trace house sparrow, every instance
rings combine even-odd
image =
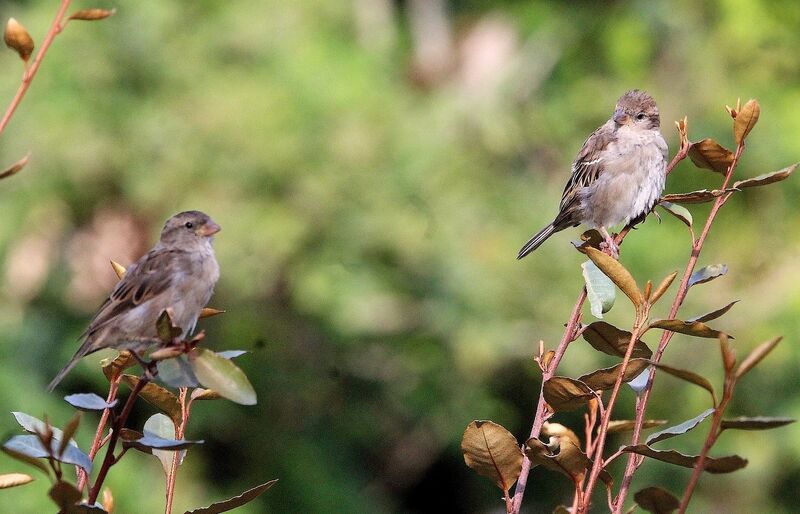
[[[517,258],[521,259],[536,249],[553,233],[582,223],[599,230],[605,240],[604,245],[613,256],[618,256],[618,248],[607,229],[615,225],[637,220],[650,212],[664,189],[668,151],[666,142],[659,131],[660,122],[658,108],[652,97],[640,90],[632,90],[625,93],[618,101],[612,117],[588,137],[572,165],[572,173],[563,193],[559,212],[555,219],[530,239],[520,250]]]
[[[202,309],[210,298],[219,276],[219,268],[212,246],[213,235],[221,229],[208,215],[198,211],[185,211],[167,220],[161,233],[159,242],[137,262],[129,267],[94,317],[82,337],[84,341],[74,356],[47,387],[51,392],[83,356],[105,348],[126,349],[137,351],[147,348],[157,337],[156,321],[164,310],[169,309],[173,325],[182,330],[181,336],[186,337],[193,331]]]

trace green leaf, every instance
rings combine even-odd
[[[169,416],[176,425],[182,421],[182,412],[180,403],[178,397],[170,391],[152,382],[148,382],[140,391],[139,396]],[[133,375],[126,374],[121,378],[130,388],[135,388],[140,379]]]
[[[578,380],[596,391],[612,389],[621,370],[622,363],[611,367],[597,370],[579,377]],[[647,359],[631,359],[628,364],[623,380],[624,383],[634,379],[646,369],[650,364]]]
[[[693,418],[677,425],[667,428],[652,434],[648,437],[645,443],[646,445],[650,446],[658,442],[680,435],[684,434],[694,429],[704,420],[709,416],[714,413],[714,409],[710,408]]]
[[[710,381],[704,377],[688,370],[676,368],[659,363],[651,363],[663,371],[671,375],[699,386],[708,391],[711,395],[713,404],[716,404],[716,398],[714,388]]]
[[[653,514],[670,514],[681,506],[678,499],[668,491],[660,487],[648,487],[637,492],[634,496],[634,501],[643,509]]]
[[[520,474],[523,460],[523,453],[514,436],[502,426],[491,421],[474,420],[466,428],[461,441],[461,449],[466,464],[479,474],[490,479],[503,491],[507,491],[513,486]]]
[[[666,201],[662,201],[659,205],[665,210],[684,223],[687,227],[691,228],[693,223],[693,219],[691,214],[689,210],[682,206],[671,202]]]
[[[689,322],[696,321],[703,322],[710,321],[716,319],[720,317],[729,311],[739,300],[736,300],[723,307],[714,311],[692,318],[688,319]]]
[[[757,346],[741,363],[736,370],[735,375],[738,379],[742,377],[760,362],[768,354],[772,351],[783,338],[782,336],[778,336]]]
[[[688,155],[692,161],[697,167],[714,171],[724,175],[733,161],[734,156],[732,152],[723,147],[712,138],[707,138],[691,144]]]
[[[265,492],[278,482],[278,478],[264,483],[245,491],[239,495],[220,502],[217,502],[204,508],[199,508],[188,512],[185,514],[218,514],[229,511],[250,502]]]
[[[627,269],[618,261],[602,252],[591,247],[586,249],[586,254],[599,269],[608,276],[621,291],[626,294],[637,308],[643,303],[643,297],[641,292],[633,277]]]
[[[547,380],[543,385],[543,395],[545,400],[555,412],[561,411],[574,410],[586,404],[591,399],[596,396],[590,387],[582,382],[567,377],[555,376]]]
[[[615,301],[615,294],[616,290],[612,281],[591,261],[587,261],[581,264],[582,272],[586,287],[587,293],[587,298],[590,303],[590,309],[593,316],[602,319],[604,313],[608,312],[613,306]]]
[[[698,284],[708,282],[728,273],[728,266],[725,264],[715,264],[707,266],[696,271],[691,275],[688,284],[689,287]]]
[[[161,413],[157,413],[148,418],[143,427],[143,431],[160,438],[167,439],[174,439],[176,432],[175,424],[169,417]],[[138,447],[139,450],[151,454],[159,460],[166,476],[169,474],[175,453],[171,451],[159,449],[149,449],[145,447]],[[185,453],[184,449],[179,456],[179,462],[181,462]],[[133,439],[126,439],[124,444],[132,443]]]
[[[644,444],[633,446],[627,446],[622,449],[625,452],[634,453],[665,462],[688,468],[693,468],[700,456],[691,456],[680,453],[674,450],[655,450]],[[704,467],[704,471],[711,473],[726,473],[735,471],[744,467],[747,465],[747,460],[735,455],[716,458],[706,457]]]
[[[752,187],[762,186],[781,181],[789,177],[793,173],[800,163],[795,163],[781,170],[764,174],[748,179],[735,182],[733,188],[742,189]]]
[[[781,427],[796,422],[796,419],[781,417],[739,417],[732,419],[722,420],[721,425],[722,430],[728,429],[749,430],[764,430]]]
[[[202,348],[197,348],[190,353],[189,362],[193,371],[201,385],[218,393],[229,400],[245,405],[254,405],[257,401],[256,393],[243,371],[229,360],[209,350]]]
[[[661,320],[655,320],[650,323],[648,329],[652,328],[656,328],[703,338],[718,338],[721,332],[711,328],[701,322],[693,321],[686,321],[675,319],[665,319]],[[734,337],[728,336],[732,339]]]
[[[69,395],[64,397],[64,400],[75,408],[85,411],[103,410],[113,408],[118,403],[116,399],[109,403],[108,403],[101,397],[93,393],[80,393]]]
[[[594,349],[612,356],[624,357],[631,339],[632,333],[620,329],[605,322],[594,322],[587,326],[583,331],[582,336]],[[652,352],[646,344],[640,340],[635,343],[632,355],[633,358],[651,358]]]
[[[22,485],[29,483],[34,480],[34,477],[23,473],[9,473],[5,474],[0,474],[0,489],[5,489],[14,487]]]

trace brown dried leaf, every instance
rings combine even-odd
[[[559,376],[554,376],[545,382],[543,386],[543,395],[545,400],[555,412],[576,409],[584,405],[595,396],[591,388],[582,382],[567,377]]]
[[[766,185],[781,181],[789,177],[793,173],[800,163],[795,163],[781,170],[764,174],[751,178],[735,182],[733,187],[737,189],[741,189]]]
[[[699,456],[691,456],[680,453],[674,450],[655,450],[644,444],[633,446],[626,446],[623,451],[646,456],[660,461],[669,463],[688,468],[694,468]],[[726,473],[735,471],[744,467],[747,465],[747,460],[735,455],[718,458],[706,457],[704,471],[711,473]]]
[[[180,402],[177,396],[170,391],[152,382],[148,382],[142,389],[139,394],[142,398],[166,414],[171,418],[175,425],[179,425],[182,421],[182,412]],[[133,375],[125,374],[122,379],[131,389],[135,388],[139,381],[139,378]]]
[[[680,507],[680,501],[670,492],[660,487],[648,487],[637,492],[634,496],[634,501],[643,509],[653,514],[670,514]]]
[[[462,438],[461,447],[466,464],[479,474],[490,479],[503,491],[507,491],[513,486],[520,474],[523,458],[522,452],[514,436],[503,427],[490,421],[474,420],[467,427]]]
[[[721,429],[757,430],[763,430],[781,427],[796,422],[796,420],[791,418],[777,417],[739,417],[734,419],[722,420],[721,425]]]
[[[75,506],[76,503],[80,501],[82,494],[74,485],[63,481],[58,481],[53,486],[48,493],[51,499],[65,512],[69,512],[71,508]]]
[[[694,191],[687,193],[668,194],[661,197],[660,202],[667,202],[688,204],[709,202],[714,200],[722,195],[738,191],[736,188],[727,188],[722,190],[710,190],[706,189]]]
[[[707,390],[712,395],[712,401],[716,406],[716,398],[713,386],[708,379],[691,371],[672,367],[659,363],[655,363],[651,363],[663,371],[671,375],[699,386]]]
[[[609,422],[607,433],[615,433],[631,431],[635,428],[636,423],[635,420],[613,420]],[[644,420],[642,424],[642,428],[646,429],[666,424],[668,420]]]
[[[218,393],[212,390],[201,388],[195,388],[192,392],[190,396],[191,400],[212,400],[222,398],[222,396]]]
[[[572,441],[576,446],[580,447],[581,445],[580,440],[576,434],[571,430],[563,425],[556,423],[544,422],[541,432],[541,437],[564,437]]]
[[[732,302],[721,308],[705,314],[692,318],[691,318],[686,321],[695,321],[704,322],[713,320],[718,318],[727,313],[739,300],[736,300]]]
[[[105,359],[101,361],[102,370],[104,374],[109,381],[113,381],[115,379],[125,370],[137,364],[137,362],[129,350],[122,350],[116,358],[112,359]]]
[[[692,143],[689,149],[688,155],[695,165],[700,168],[712,170],[722,174],[726,174],[728,168],[733,162],[733,153],[720,145],[714,140],[709,137],[698,142]]]
[[[655,304],[666,292],[676,277],[678,272],[676,271],[664,278],[660,284],[656,288],[649,301],[651,305]]]
[[[647,439],[645,443],[646,445],[651,446],[655,443],[687,433],[695,428],[707,418],[714,413],[714,408],[709,408],[695,417],[676,425],[664,429],[658,432],[651,434]]]
[[[116,9],[106,10],[108,9],[93,8],[88,9],[83,9],[76,12],[69,16],[68,20],[78,20],[91,21],[102,20],[115,14]]]
[[[23,473],[9,473],[0,475],[0,489],[5,489],[22,485],[29,483],[35,479],[31,476]]]
[[[27,63],[34,50],[34,42],[27,30],[14,18],[9,18],[5,28],[4,39],[6,45],[17,52],[21,59]]]
[[[27,164],[29,160],[30,153],[10,166],[0,173],[0,180],[11,176],[17,173],[23,169]]]
[[[734,134],[737,145],[740,145],[745,139],[757,122],[760,115],[760,107],[757,101],[751,98],[738,112],[734,121]]]
[[[596,249],[590,247],[585,249],[587,255],[597,267],[611,279],[629,298],[637,308],[643,303],[643,296],[637,285],[635,280],[627,269],[615,259]]]
[[[757,346],[740,364],[735,373],[736,378],[738,379],[742,377],[761,361],[764,357],[772,351],[783,338],[783,336],[778,336]]]
[[[225,310],[221,310],[209,307],[204,307],[201,311],[199,318],[206,318],[215,316],[226,312]]]
[[[120,280],[123,278],[126,272],[126,268],[120,264],[110,259],[110,263],[115,273]]]
[[[77,411],[72,417],[63,430],[58,450],[56,455],[59,456],[63,455],[65,449],[71,442],[80,423],[81,416],[81,412]]]
[[[632,335],[631,333],[617,328],[605,322],[600,321],[589,324],[583,332],[582,336],[592,347],[599,351],[613,356],[624,357]],[[645,343],[640,340],[635,343],[632,355],[633,358],[644,358],[648,359],[652,356],[652,352]]]
[[[656,328],[698,337],[707,338],[718,338],[721,332],[711,328],[701,322],[693,321],[685,321],[677,319],[662,319],[651,322],[648,328]]]
[[[595,391],[608,390],[613,387],[621,370],[622,363],[611,367],[597,370],[579,377],[579,381],[583,382]],[[646,369],[650,364],[647,359],[631,359],[629,362],[623,378],[623,382],[628,382],[634,379]]]
[[[562,439],[550,438],[550,444],[546,445],[541,441],[535,438],[531,438],[526,442],[525,453],[534,465],[541,465],[553,471],[559,472],[577,481],[582,478],[591,462],[587,456],[571,441],[567,438]]]

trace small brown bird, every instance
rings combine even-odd
[[[659,111],[652,97],[640,90],[632,90],[625,93],[618,101],[612,117],[588,137],[572,165],[572,174],[563,192],[559,213],[553,221],[530,239],[520,250],[517,258],[521,259],[536,249],[555,232],[582,224],[598,229],[605,239],[605,244],[614,255],[618,254],[617,246],[607,229],[620,223],[627,223],[649,213],[660,196],[665,184],[668,148],[659,130],[660,124]]]
[[[143,350],[157,337],[156,322],[163,311],[169,308],[173,324],[183,330],[181,336],[186,337],[193,331],[200,313],[210,298],[219,277],[219,268],[212,245],[213,236],[221,229],[208,215],[198,211],[186,211],[169,218],[162,229],[159,242],[151,250],[128,269],[94,317],[82,337],[84,342],[74,356],[47,387],[51,392],[82,357],[105,348]]]

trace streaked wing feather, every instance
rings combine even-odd
[[[600,156],[611,140],[613,132],[604,124],[589,136],[582,147],[572,165],[572,173],[565,187],[562,197],[559,215],[557,219],[563,227],[579,224],[580,220],[575,220],[575,212],[579,207],[576,201],[577,193],[583,188],[589,186],[597,180],[604,170],[603,160]]]

